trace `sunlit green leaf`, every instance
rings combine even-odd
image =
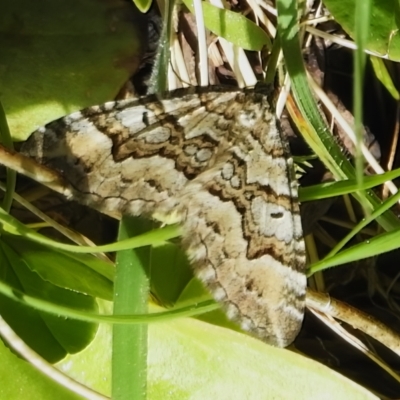
[[[211,31],[217,35],[222,37],[228,41],[244,49],[249,50],[259,51],[265,46],[272,47],[269,37],[264,30],[242,15],[229,10],[216,7],[206,2],[202,2],[205,26]],[[184,0],[185,5],[193,12],[194,12],[193,0]]]
[[[37,2],[27,0],[1,1],[0,28],[1,66],[0,71],[0,97],[7,115],[11,133],[14,139],[23,140],[38,127],[50,121],[79,109],[113,99],[127,79],[138,66],[143,43],[141,34],[145,31],[145,20],[132,3],[121,0],[105,1],[88,0],[84,1],[41,0]]]
[[[376,53],[381,56],[385,56],[394,61],[400,61],[400,41],[399,24],[400,6],[398,1],[392,1],[372,0],[372,16],[370,24],[370,36],[367,42],[366,49]],[[355,28],[355,0],[342,1],[340,0],[325,0],[324,4],[332,14],[335,19],[350,36],[354,38]]]

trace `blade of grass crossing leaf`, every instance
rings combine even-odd
[[[34,308],[38,310],[56,315],[87,322],[99,323],[122,324],[128,324],[157,323],[177,318],[190,317],[213,311],[221,307],[212,300],[197,302],[191,305],[177,308],[167,311],[142,314],[128,315],[106,315],[87,312],[56,304],[50,301],[27,295],[21,291],[13,288],[0,280],[0,293],[5,296],[25,306]]]
[[[330,262],[333,257],[357,234],[364,228],[376,219],[380,215],[397,204],[400,198],[400,192],[396,193],[398,194],[392,196],[386,200],[383,204],[375,209],[372,214],[365,218],[350,231],[343,239],[339,241],[336,245],[329,253],[326,258]],[[312,265],[309,271],[310,275],[318,271]],[[370,247],[370,241],[365,241],[366,247]],[[390,251],[398,248],[398,244],[395,248],[390,248]],[[348,249],[349,250],[354,249],[354,246]],[[377,255],[381,253],[377,251]],[[320,270],[325,268],[319,268]]]
[[[299,188],[299,198],[302,203],[304,202],[333,197],[351,193],[357,190],[358,186],[356,179],[350,179],[336,182],[330,182]],[[363,180],[362,190],[370,189],[376,186],[381,185],[388,181],[398,178],[400,175],[400,168],[395,170],[389,171],[382,174],[370,176],[365,176]]]
[[[312,267],[312,273],[326,269],[335,266],[356,261],[367,258],[376,256],[383,253],[398,249],[400,241],[400,229],[388,231],[367,241],[353,246],[340,252],[334,256],[323,260],[314,264]]]
[[[136,325],[114,325],[113,330],[112,377],[112,400],[141,399],[145,400],[147,396],[147,324],[140,324]],[[117,253],[116,266],[116,273],[114,287],[114,315],[119,315],[137,313],[146,313],[148,309],[149,291],[149,272],[147,268],[150,264],[150,247],[134,250],[125,250]],[[151,229],[152,223],[137,218],[125,217],[121,220],[119,232],[119,239],[124,239],[128,237]]]
[[[15,190],[16,180],[16,173],[14,170],[7,168],[6,170],[7,184],[7,188],[5,193],[2,206],[4,210],[8,212],[10,210],[12,202],[13,194]],[[10,131],[8,126],[4,109],[0,101],[0,141],[4,146],[8,148],[13,149],[13,143],[11,137]]]
[[[63,250],[78,253],[86,253],[109,252],[135,248],[150,245],[160,244],[167,240],[180,236],[180,228],[176,225],[169,225],[150,232],[131,238],[110,244],[101,246],[83,246],[71,245],[58,242],[38,233],[32,229],[23,224],[0,208],[0,219],[1,229],[13,235],[20,235],[26,238],[58,250]]]

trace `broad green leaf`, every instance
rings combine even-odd
[[[152,3],[152,0],[133,0],[133,2],[136,6],[142,13],[146,13],[150,8]]]
[[[24,140],[38,127],[50,121],[79,109],[113,99],[123,84],[136,69],[140,59],[142,44],[142,33],[146,29],[145,20],[132,3],[121,0],[104,1],[90,0],[83,1],[75,0],[42,0],[34,2],[28,0],[0,1],[0,40],[1,58],[0,79],[0,99],[4,106],[12,135],[15,140]]]
[[[100,273],[103,271],[113,278],[114,267],[110,264],[89,255],[61,252],[36,243],[18,236],[3,234],[0,239],[6,243],[32,271],[36,272],[42,279],[60,287],[108,300],[112,300],[112,281]]]
[[[149,325],[148,374],[148,400],[183,400],[188,398],[230,400],[257,399],[335,399],[346,400],[377,399],[373,394],[323,365],[288,350],[274,348],[244,334],[189,318],[157,324]],[[71,376],[82,379],[84,383],[106,395],[110,395],[110,328],[106,325],[102,325],[94,341],[81,353],[68,356],[57,365],[63,370],[66,365]]]
[[[389,73],[385,64],[384,60],[378,57],[371,56],[370,58],[371,64],[374,70],[376,76],[379,80],[385,87],[394,99],[398,101],[400,100],[400,95]]]
[[[66,350],[58,343],[37,311],[18,303],[7,297],[0,295],[0,312],[2,316],[12,328],[27,344],[48,361],[54,362],[66,356]],[[0,246],[0,257],[1,263],[0,268],[2,277],[7,273],[7,284],[13,287],[23,290],[17,276],[11,267],[7,256]]]
[[[80,321],[66,319],[62,317],[33,310],[22,306],[1,295],[0,300],[0,311],[3,317],[22,339],[49,361],[54,361],[64,356],[68,352],[77,352],[86,346],[93,338],[96,329],[96,325],[84,323]],[[63,289],[41,279],[39,275],[29,269],[19,255],[5,241],[0,242],[1,257],[0,274],[4,281],[16,289],[21,290],[25,293],[54,303],[83,311],[97,311],[97,306],[93,298],[69,290]]]
[[[201,302],[206,300],[213,299],[210,293],[200,281],[200,280],[195,277],[190,281],[182,292],[176,304],[177,307],[181,307],[185,305],[192,304],[196,302]],[[236,330],[240,332],[240,327],[234,322],[227,317],[225,312],[219,306],[218,309],[213,310],[209,312],[198,315],[196,318],[203,321],[216,325],[231,329]]]
[[[165,245],[152,248],[151,265],[151,277],[152,293],[162,305],[171,305],[175,304],[187,284],[193,277],[193,273],[187,257],[182,248],[176,244],[172,243],[166,243]]]
[[[216,7],[206,2],[202,2],[204,17],[204,22],[206,27],[215,34],[240,47],[247,50],[259,51],[265,46],[271,48],[272,46],[269,38],[265,31],[244,16],[238,13]],[[193,0],[184,0],[185,4],[193,14],[194,11]]]
[[[370,23],[370,36],[366,45],[367,50],[377,53],[377,55],[384,56],[394,61],[400,61],[400,41],[399,24],[400,6],[398,0],[372,0],[372,17]],[[325,0],[324,4],[332,14],[335,19],[352,38],[354,38],[355,30],[355,0],[342,1],[340,0]]]
[[[11,352],[0,339],[0,375],[2,384],[0,386],[0,398],[10,400],[55,400],[82,400],[82,397],[75,394],[55,382],[49,378],[45,376],[31,365]]]

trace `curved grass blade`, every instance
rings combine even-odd
[[[20,222],[0,208],[0,222],[4,231],[14,235],[18,235],[58,250],[63,250],[78,253],[110,252],[136,248],[149,245],[159,245],[168,240],[180,236],[179,226],[175,225],[170,225],[123,241],[101,246],[79,246],[60,243],[44,236],[29,228]]]

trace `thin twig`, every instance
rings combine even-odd
[[[327,294],[319,293],[308,289],[307,292],[306,304],[309,309],[315,310],[338,319],[369,335],[400,356],[400,335],[396,332],[375,318],[347,304],[332,298]]]

